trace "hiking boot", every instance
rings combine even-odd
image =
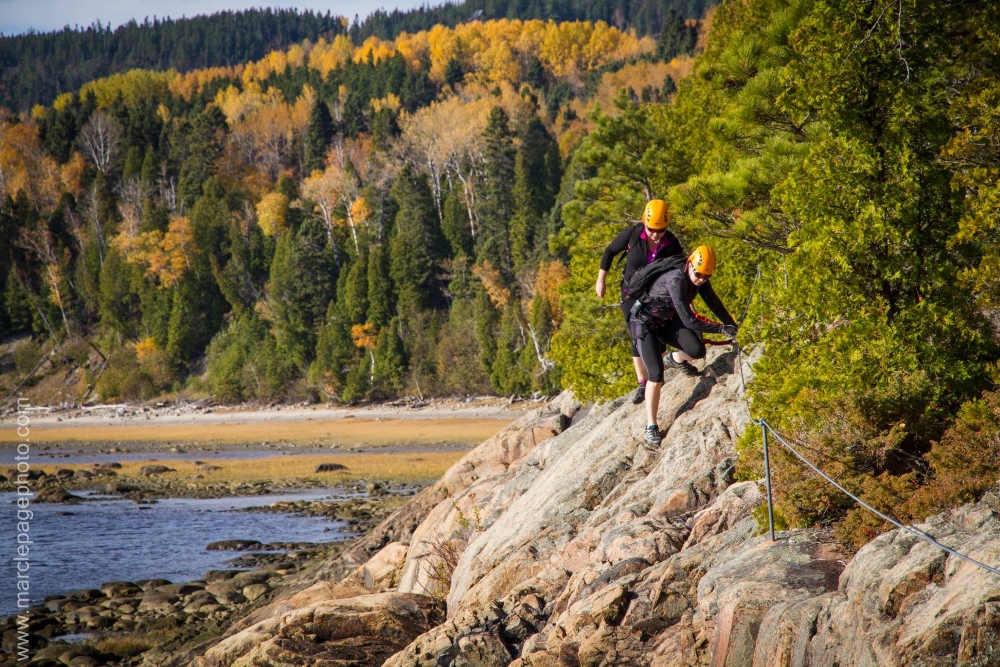
[[[634,404],[639,404],[644,402],[645,398],[645,385],[640,385],[635,392],[632,397],[631,402]]]
[[[686,375],[691,376],[697,376],[701,374],[693,365],[686,361],[680,362],[675,360],[672,353],[669,353],[664,356],[664,363],[666,367],[677,369],[681,371]]]
[[[657,425],[648,425],[644,431],[644,441],[650,445],[657,446],[662,442],[663,437],[663,433],[659,431]]]

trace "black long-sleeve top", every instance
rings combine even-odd
[[[646,239],[640,238],[644,225],[640,223],[627,228],[618,234],[605,249],[601,258],[600,269],[606,271],[610,270],[614,258],[621,253],[627,251],[622,288],[622,310],[628,320],[628,314],[632,307],[635,299],[625,297],[624,286],[636,271],[649,263]],[[664,242],[653,259],[675,254],[683,256],[684,252],[680,242],[669,230],[664,233]]]
[[[660,301],[669,301],[684,327],[691,330],[709,333],[721,333],[721,326],[704,322],[696,318],[691,306],[695,296],[700,295],[705,303],[724,325],[735,325],[735,321],[731,316],[711,286],[710,280],[705,282],[700,286],[696,286],[689,278],[686,271],[678,270],[670,270],[656,278],[648,290],[649,298]]]

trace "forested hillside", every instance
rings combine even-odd
[[[373,36],[383,39],[393,39],[403,32],[411,33],[429,29],[436,25],[451,27],[474,18],[479,20],[502,19],[573,21],[602,21],[620,29],[633,29],[641,36],[659,35],[668,21],[672,10],[685,19],[700,19],[708,8],[717,4],[717,0],[632,0],[625,2],[602,0],[548,0],[544,2],[517,0],[467,0],[457,3],[449,3],[413,10],[377,10],[363,21],[352,24],[349,35],[357,42]]]
[[[517,0],[468,0],[462,3],[405,11],[376,11],[369,17],[349,23],[347,18],[281,9],[254,9],[224,12],[187,19],[155,19],[128,23],[113,30],[98,23],[86,28],[67,28],[49,33],[0,36],[0,106],[24,112],[36,104],[49,105],[61,93],[74,92],[91,80],[137,68],[186,72],[197,69],[232,66],[263,58],[268,52],[307,40],[314,42],[321,37],[329,41],[346,31],[356,45],[371,36],[393,40],[402,32],[415,33],[439,25],[453,27],[475,16],[480,20],[499,19],[535,19],[563,21],[603,21],[622,30],[634,29],[639,36],[659,36],[676,11],[683,19],[698,19],[715,0],[630,0],[626,2],[584,2],[576,0],[526,4]]]
[[[142,399],[185,386],[196,386],[223,400],[281,400],[307,396],[348,401],[401,395],[550,392],[559,387],[558,373],[548,355],[550,336],[561,320],[558,290],[567,277],[565,263],[547,249],[579,167],[569,157],[590,126],[589,104],[608,106],[621,87],[630,88],[634,102],[664,100],[689,68],[697,30],[674,12],[662,39],[641,38],[599,22],[479,21],[355,45],[346,35],[294,45],[255,62],[183,73],[137,70],[96,80],[26,114],[7,116],[0,128],[0,170],[5,197],[0,217],[7,239],[0,275],[5,289],[0,321],[5,332],[31,331],[40,343],[99,349],[107,361],[87,379],[103,399]],[[34,363],[29,345],[19,363],[26,374]]]
[[[140,399],[175,390],[206,392],[222,400],[357,400],[491,391],[505,396],[572,388],[582,400],[618,397],[635,383],[615,291],[602,302],[593,286],[601,249],[656,196],[669,200],[673,228],[688,249],[709,242],[721,259],[712,283],[735,315],[750,307],[738,339],[765,350],[750,388],[753,411],[806,448],[828,471],[875,506],[908,520],[975,498],[995,483],[1000,470],[1000,400],[994,392],[998,363],[997,101],[1000,97],[1000,11],[991,4],[819,2],[812,0],[749,0],[723,4],[697,25],[668,10],[661,32],[649,37],[602,22],[505,19],[442,25],[389,38],[344,34],[302,42],[253,62],[184,73],[139,70],[100,79],[0,124],[0,233],[4,239],[0,324],[5,332],[31,332],[34,343],[19,347],[18,368],[26,375],[52,346],[68,364],[96,347],[107,360],[81,377],[100,397]],[[778,525],[837,524],[840,536],[860,544],[885,528],[777,455]],[[743,436],[742,476],[760,476],[756,433]]]
[[[50,104],[60,93],[76,91],[82,84],[97,78],[137,68],[186,71],[213,66],[230,66],[261,58],[271,50],[309,39],[314,41],[321,36],[329,38],[344,31],[346,22],[337,16],[268,8],[233,12],[229,11],[188,19],[145,19],[141,24],[133,21],[113,30],[99,23],[83,29],[66,28],[53,32],[0,37],[0,107],[26,111],[36,104]]]

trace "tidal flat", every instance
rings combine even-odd
[[[257,607],[331,559],[443,473],[473,447],[503,428],[519,412],[502,409],[457,416],[437,411],[397,417],[385,410],[327,418],[313,410],[241,411],[184,411],[169,407],[163,410],[115,409],[102,414],[53,412],[32,415],[29,482],[35,514],[31,529],[45,538],[38,542],[29,617],[35,659],[83,659],[93,665],[117,663],[151,647],[188,642],[211,634]],[[10,413],[0,423],[0,510],[15,513],[17,436]],[[7,635],[15,630],[15,616],[8,616],[0,629]],[[12,614],[16,608],[6,604],[1,613]]]

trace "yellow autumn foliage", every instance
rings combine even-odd
[[[493,266],[488,260],[478,264],[474,265],[472,269],[473,274],[480,280],[486,290],[492,304],[499,309],[505,309],[510,305],[512,297],[511,290],[506,286],[506,282],[498,269]]]
[[[570,277],[569,270],[562,262],[556,260],[549,262],[542,262],[539,266],[534,282],[534,295],[544,297],[550,304],[553,318],[557,325],[561,322],[563,314],[560,307],[559,294],[560,287],[566,283]]]
[[[169,89],[170,84],[178,75],[174,69],[162,72],[140,69],[134,69],[127,72],[108,76],[85,84],[80,88],[80,98],[84,97],[90,92],[94,93],[98,108],[103,109],[109,108],[120,93],[125,104],[130,107],[135,106],[144,100],[163,96]]]
[[[214,67],[191,71],[183,74],[179,74],[168,83],[170,92],[183,98],[188,101],[195,95],[201,92],[204,86],[219,78],[240,78],[245,68],[243,64],[230,67]]]
[[[198,252],[194,242],[193,228],[189,219],[182,216],[172,216],[166,233],[156,230],[142,233],[131,239],[126,232],[121,232],[112,239],[112,243],[125,257],[128,262],[146,266],[146,276],[163,288],[170,288],[179,282],[191,266],[191,258]]]
[[[271,192],[263,197],[256,205],[256,209],[258,224],[263,232],[269,236],[276,236],[285,230],[289,204],[289,200],[284,194],[277,192]]]
[[[137,359],[141,361],[149,356],[156,351],[157,347],[155,341],[152,337],[148,337],[136,343],[135,350]]]
[[[353,325],[351,329],[351,335],[355,346],[360,349],[374,350],[377,343],[377,331],[373,323],[369,322],[361,325]]]
[[[274,51],[258,61],[247,64],[242,73],[244,82],[260,81],[275,73],[281,74],[286,68],[307,65],[325,78],[329,72],[349,61],[360,63],[370,60],[376,63],[398,54],[414,69],[419,69],[425,57],[430,59],[429,76],[438,83],[443,81],[448,62],[458,58],[468,70],[477,72],[481,83],[494,85],[502,81],[518,84],[521,74],[521,63],[531,56],[537,56],[545,68],[556,77],[578,76],[582,73],[614,61],[632,59],[655,50],[655,39],[635,37],[634,31],[624,32],[603,22],[592,23],[585,21],[558,23],[553,20],[500,20],[466,22],[452,28],[438,24],[427,30],[411,34],[403,32],[393,41],[371,36],[357,47],[344,35],[337,35],[331,43],[322,38],[314,45],[307,43],[294,45],[286,51]]]

